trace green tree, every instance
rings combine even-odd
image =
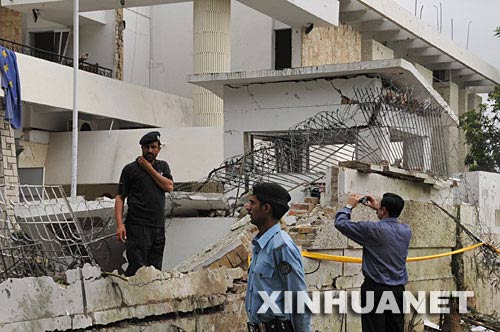
[[[491,105],[482,104],[478,111],[472,110],[465,113],[460,117],[460,126],[465,132],[465,137],[466,141],[469,145],[469,150],[464,161],[471,171],[480,170],[478,171],[500,172],[500,87],[496,87],[489,95],[488,99]]]
[[[488,99],[491,105],[482,104],[478,110],[472,110],[465,113],[460,117],[460,127],[464,130],[466,141],[469,145],[469,151],[464,161],[471,171],[476,170],[494,172],[500,172],[500,87],[496,87],[489,95]],[[500,26],[495,29],[494,34],[496,37],[500,37]]]

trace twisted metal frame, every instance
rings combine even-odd
[[[112,213],[97,215],[89,213],[93,210],[102,210],[101,203],[88,202],[81,198],[67,198],[62,186],[21,185],[23,186],[0,186],[0,281],[8,278],[58,274],[56,273],[80,266],[86,263],[102,262],[107,257],[105,245],[107,239],[114,236],[114,224]],[[88,206],[91,204],[100,206]]]
[[[323,178],[327,167],[335,165],[342,161],[356,160],[374,164],[389,164],[406,169],[429,173],[436,176],[447,177],[447,156],[444,138],[445,122],[444,109],[428,100],[418,98],[410,88],[399,88],[392,84],[385,82],[383,87],[355,88],[355,98],[334,110],[321,112],[293,126],[285,133],[256,134],[249,152],[225,160],[221,166],[210,173],[194,191],[198,191],[215,184],[223,188],[223,192],[235,199],[240,198],[255,182],[270,181],[279,183],[289,190],[315,182]],[[190,190],[194,188],[180,186],[176,190]]]

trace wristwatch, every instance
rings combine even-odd
[[[347,204],[343,207],[348,209],[351,210],[353,209],[353,206],[352,205],[347,203]]]

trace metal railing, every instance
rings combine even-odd
[[[15,278],[46,275],[53,275],[71,268],[80,267],[87,263],[98,264],[106,270],[118,269],[122,259],[123,248],[115,248],[115,224],[113,216],[113,204],[109,202],[85,201],[82,197],[67,198],[62,186],[48,186],[32,185],[10,186],[0,185],[0,282],[8,278]]]
[[[194,191],[199,191],[205,186],[221,186],[228,198],[237,200],[254,184],[263,181],[275,182],[290,190],[319,181],[325,177],[327,166],[333,166],[345,161],[355,160],[378,165],[387,164],[408,170],[428,173],[434,176],[448,177],[447,152],[444,140],[447,125],[443,108],[417,96],[410,88],[399,88],[390,82],[385,82],[386,88],[365,87],[354,89],[356,99],[340,107],[332,105],[332,110],[321,112],[293,126],[287,131],[281,134],[271,133],[267,135],[260,133],[256,135],[259,139],[247,153],[229,158],[218,168],[213,170]],[[177,185],[176,190],[185,191],[185,187]]]
[[[73,59],[71,58],[56,54],[51,52],[21,44],[11,41],[0,38],[0,45],[15,52],[21,53],[27,55],[52,62],[58,63],[63,65],[73,67]],[[103,67],[102,67],[97,64],[91,64],[80,60],[79,69],[92,73],[93,73],[110,78],[113,78],[113,70]]]

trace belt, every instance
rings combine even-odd
[[[252,324],[248,322],[247,323],[248,332],[294,332],[291,322],[288,320],[282,320],[276,319],[269,322],[264,323]]]

